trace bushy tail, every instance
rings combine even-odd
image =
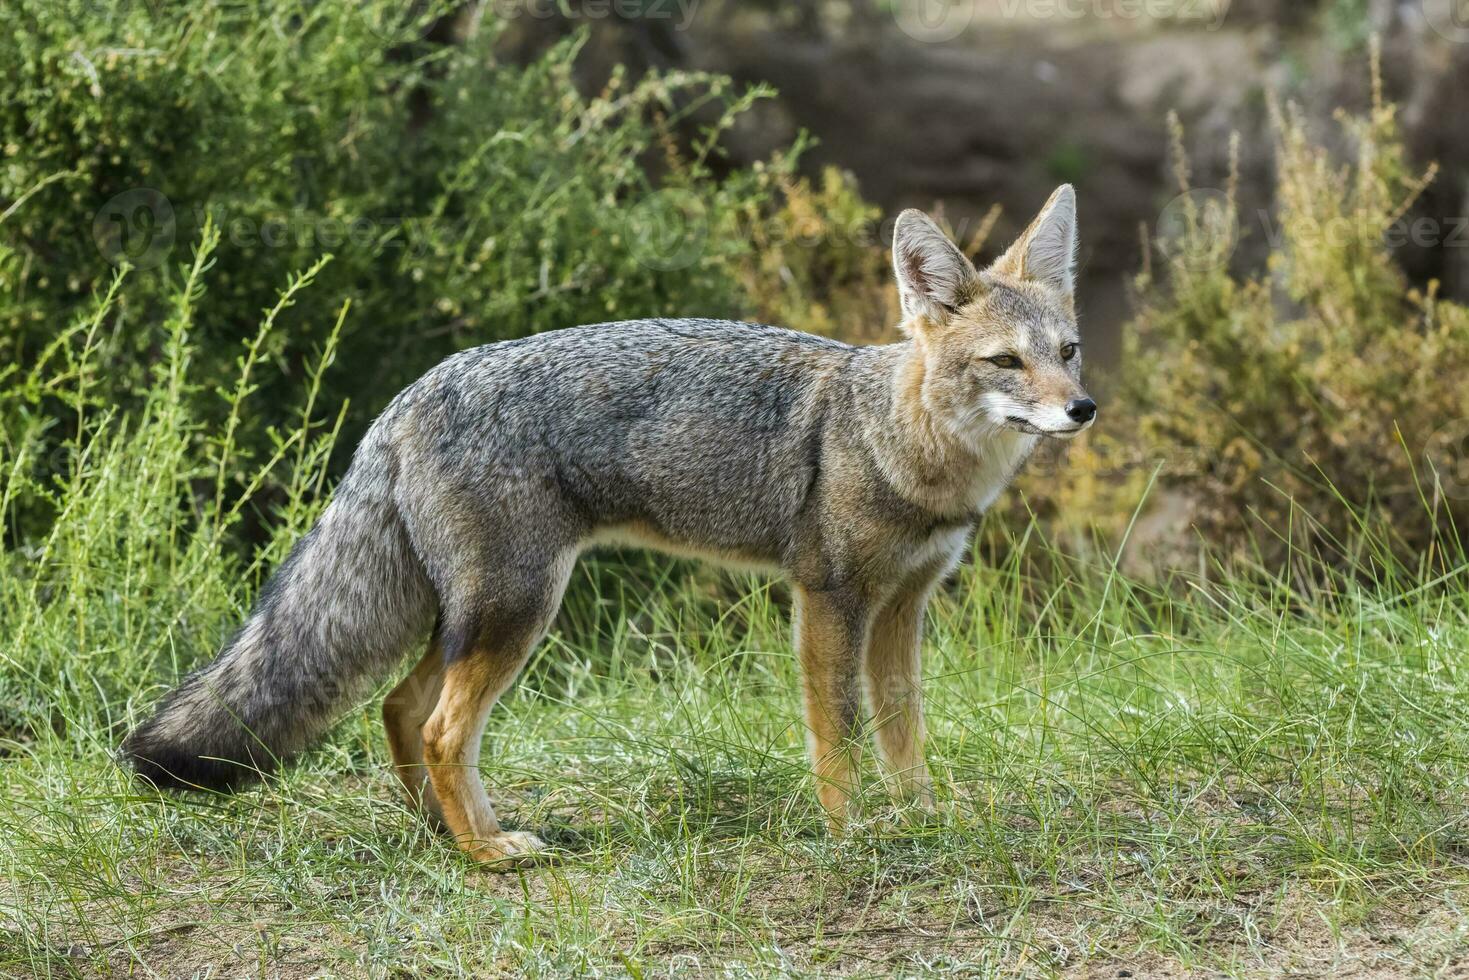
[[[212,662],[194,671],[160,703],[153,717],[126,737],[121,753],[140,774],[159,786],[225,789],[250,781],[308,745],[332,721],[335,709],[395,666],[409,646],[427,632],[436,605],[433,592],[391,496],[388,458],[381,452],[360,452],[328,508],[267,584],[246,622]]]

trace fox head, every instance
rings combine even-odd
[[[962,441],[972,444],[999,429],[1069,439],[1092,425],[1097,407],[1080,383],[1082,352],[1073,297],[1076,243],[1076,200],[1071,185],[1057,189],[1039,215],[1004,255],[982,273],[921,211],[907,210],[900,215],[895,228],[893,254],[905,325],[922,360],[921,392],[924,407]]]

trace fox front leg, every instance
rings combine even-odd
[[[795,630],[803,679],[808,746],[819,798],[832,831],[839,834],[856,814],[855,796],[861,752],[860,729],[861,691],[860,671],[867,628],[868,611],[862,597],[848,591],[822,592],[796,586]]]
[[[933,577],[929,575],[901,590],[885,604],[874,619],[866,661],[867,684],[872,710],[874,737],[879,755],[897,796],[932,811],[935,800],[924,754],[925,728],[922,699],[921,651],[924,614]]]

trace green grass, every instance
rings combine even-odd
[[[87,399],[99,341],[117,320],[108,304],[64,334],[51,357],[28,376],[7,378],[0,396],[33,401],[37,427],[65,412],[81,432],[64,460],[34,458],[41,431],[5,435],[0,510],[7,531],[0,590],[0,975],[177,976],[769,973],[1146,974],[1157,971],[1433,973],[1469,951],[1464,895],[1469,612],[1461,558],[1409,571],[1380,559],[1327,563],[1303,555],[1273,571],[1221,569],[1151,585],[1119,572],[1112,547],[1065,555],[1037,527],[1015,528],[999,562],[966,566],[933,605],[925,647],[931,764],[940,787],[939,812],[926,820],[895,810],[874,778],[865,789],[868,818],[840,840],[826,834],[806,774],[796,672],[778,583],[716,577],[664,562],[600,560],[581,567],[556,630],[492,719],[482,769],[506,825],[540,832],[560,853],[555,864],[498,874],[471,865],[397,802],[373,698],[350,711],[325,744],[262,788],[231,796],[165,796],[140,788],[110,761],[122,733],[239,619],[262,575],[317,512],[329,434],[308,391],[299,432],[279,434],[270,458],[244,457],[229,428],[204,432],[187,415],[191,305],[207,268],[208,237],[179,300],[147,407],[121,419]],[[230,544],[247,518],[275,530],[254,552]],[[250,384],[223,393],[229,418],[248,418]],[[268,369],[245,353],[244,374]]]
[[[599,606],[587,575],[568,619],[595,614],[600,630],[589,636],[573,621],[550,640],[520,690],[494,713],[483,770],[508,825],[538,830],[563,853],[556,866],[500,875],[473,868],[396,802],[374,711],[354,712],[328,745],[263,789],[231,797],[162,797],[141,791],[109,762],[118,722],[155,691],[96,694],[87,712],[64,702],[48,728],[7,745],[0,819],[2,966],[20,975],[125,972],[184,975],[215,961],[272,971],[313,964],[334,973],[654,971],[683,965],[767,970],[1030,967],[1042,972],[1090,961],[1153,959],[1249,971],[1288,955],[1323,970],[1336,954],[1321,938],[1455,908],[1463,873],[1463,602],[1342,596],[1303,615],[1253,594],[1225,591],[1177,613],[1192,620],[1182,633],[1143,619],[1155,599],[1116,579],[1108,597],[1082,583],[1058,583],[1050,598],[1073,609],[1051,625],[1023,622],[1007,572],[969,568],[936,607],[928,653],[932,764],[943,788],[939,815],[914,825],[869,787],[870,820],[841,841],[826,836],[805,777],[795,667],[770,588],[754,583],[720,621],[689,613],[676,582],[623,621],[618,597]],[[1438,947],[1386,941],[1371,955],[1423,966],[1469,940],[1461,926],[1446,926]],[[1291,934],[1311,933],[1313,945],[1292,952]],[[69,678],[86,686],[84,659]]]

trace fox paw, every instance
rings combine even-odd
[[[529,833],[507,831],[477,842],[469,852],[475,860],[496,870],[501,870],[521,866],[535,860],[537,856],[545,851],[546,845],[537,837]]]

